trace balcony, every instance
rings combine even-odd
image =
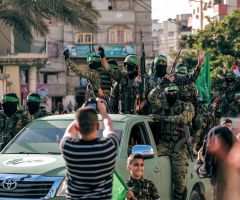
[[[214,15],[218,15],[222,16],[223,15],[227,15],[228,13],[228,5],[220,4],[216,4],[218,5],[214,5]]]

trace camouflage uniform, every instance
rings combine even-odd
[[[240,93],[238,92],[239,93],[235,93],[234,97],[234,101],[229,105],[229,109],[227,115],[229,117],[239,117],[240,115]]]
[[[1,110],[0,113],[0,142],[4,144],[2,145],[5,146],[16,134],[28,124],[29,120],[27,113],[27,111],[19,109],[17,109],[17,104],[19,103],[19,99],[17,98],[16,94],[12,93],[7,94],[3,95],[3,107],[7,104],[9,103],[13,103],[9,106],[12,107],[14,103],[16,110],[14,110],[12,114],[8,116],[4,113],[9,110],[8,109],[4,110],[4,107],[3,109],[4,111]]]
[[[46,111],[46,108],[40,107],[38,111],[32,115],[29,114],[28,120],[32,121],[39,118],[52,115],[51,113]]]
[[[182,131],[182,125],[191,123],[193,117],[195,113],[194,108],[192,104],[188,102],[184,102],[176,98],[176,102],[170,107],[164,95],[159,96],[160,91],[159,87],[155,87],[150,93],[148,97],[150,102],[154,108],[156,108],[160,111],[159,115],[155,115],[155,119],[159,120],[161,124],[161,131],[160,142],[158,146],[158,155],[165,155],[170,157],[172,166],[174,187],[174,199],[182,199],[182,197],[186,183],[185,182],[185,178],[187,173],[188,159],[189,154],[187,148],[186,144],[181,145],[177,151],[173,151],[176,145],[185,135]]]
[[[186,85],[183,85],[179,87],[179,99],[182,101],[192,103],[194,107],[195,112],[195,116],[193,118],[191,129],[192,130],[192,134],[194,137],[194,141],[195,145],[193,146],[196,146],[200,139],[202,125],[201,116],[200,110],[198,109],[197,100],[198,93],[197,88],[194,82],[192,82]],[[181,77],[184,77],[188,72],[187,67],[183,64],[179,64],[175,70],[176,75],[181,79]]]
[[[40,106],[41,100],[40,95],[36,93],[32,93],[28,95],[27,100],[27,104],[28,112],[29,116],[28,117],[30,121],[32,121],[39,118],[46,116],[51,115],[51,114],[47,112],[46,108],[42,106]]]
[[[160,200],[160,198],[158,194],[158,192],[153,182],[150,180],[142,178],[140,180],[136,180],[131,177],[130,178],[127,182],[127,184],[129,187],[129,189],[133,191],[134,195],[137,200]]]
[[[111,105],[116,108],[116,105],[118,105],[116,110],[118,110],[118,113],[131,114],[135,113],[134,112],[136,95],[139,94],[140,90],[140,85],[135,79],[135,78],[131,79],[128,77],[127,72],[124,72],[119,69],[115,69],[109,68],[106,71],[112,79],[116,81],[116,82],[113,88],[110,100]],[[128,58],[132,59],[132,57],[134,58],[132,62],[132,60],[130,60],[135,67],[137,69],[140,62],[139,58],[137,56],[133,55],[128,55],[130,56],[126,58],[124,62],[125,64],[129,62]],[[139,114],[143,114],[143,110],[137,113]],[[144,95],[144,98],[146,98],[146,95]],[[145,85],[144,88],[146,88]]]
[[[198,66],[196,66],[196,67],[193,72],[193,73],[180,74],[176,73],[176,72],[172,74],[175,78],[174,83],[175,84],[178,86],[187,87],[185,88],[191,87],[187,90],[193,89],[193,83],[198,77],[201,70],[202,69]],[[165,76],[171,74],[167,74],[167,73],[162,77],[158,77],[156,74],[154,69],[153,68],[153,72],[149,77],[148,76],[146,81],[148,85],[147,84],[146,89],[147,87],[149,92],[155,87],[160,84],[162,86],[160,87],[165,87],[170,84],[170,82]],[[156,68],[155,64],[156,65],[159,61],[167,62],[167,60],[165,56],[161,55],[154,59],[154,67]],[[154,113],[158,112],[154,109],[152,108],[148,109],[150,110],[149,113]],[[188,94],[189,97],[186,98],[192,98],[192,90],[190,94],[189,92]],[[186,86],[189,84],[191,84],[191,86]],[[194,87],[194,91],[196,91],[195,89]]]
[[[229,109],[229,105],[233,102],[234,102],[234,97],[235,93],[240,92],[240,79],[235,77],[233,72],[230,72],[225,75],[225,80],[223,84],[223,88],[222,86],[221,89],[219,93],[221,97],[221,99],[215,111],[220,111],[222,112],[217,114],[220,114],[222,116],[226,116],[228,113]]]
[[[87,98],[96,96],[95,97],[99,96],[99,90],[101,90],[103,91],[105,96],[104,97],[108,98],[110,95],[110,93],[112,85],[111,79],[102,68],[99,68],[95,70],[93,70],[88,67],[81,67],[77,66],[73,61],[71,61],[69,57],[66,61],[67,67],[77,75],[78,75],[89,80],[89,81],[91,85],[88,85],[88,93]],[[94,95],[89,91],[89,90],[93,91]]]
[[[135,100],[136,95],[139,93],[139,86],[134,79],[132,80],[129,79],[120,69],[116,70],[109,68],[107,72],[116,82],[114,85],[110,99],[110,104],[111,102],[112,107],[116,107],[117,103],[118,105],[118,109],[117,109],[119,113],[129,114],[133,114],[134,110]]]

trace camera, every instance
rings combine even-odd
[[[91,107],[93,109],[97,111],[98,111],[97,105],[97,101],[95,99],[91,98],[85,102],[85,106]]]

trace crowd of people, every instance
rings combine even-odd
[[[153,59],[152,74],[140,73],[142,69],[143,59],[135,55],[128,55],[124,61],[124,67],[120,68],[116,60],[106,60],[104,48],[99,45],[97,53],[93,53],[87,58],[88,66],[80,67],[71,60],[69,50],[63,51],[67,67],[79,76],[87,79],[88,83],[86,98],[96,99],[98,111],[102,116],[104,124],[104,138],[96,138],[99,127],[96,110],[85,105],[76,111],[76,119],[67,129],[61,143],[62,153],[67,165],[67,198],[74,199],[81,197],[87,199],[111,199],[112,178],[117,150],[119,144],[113,129],[111,120],[107,113],[120,114],[148,115],[160,124],[160,134],[159,139],[158,154],[167,156],[171,159],[174,188],[173,200],[182,200],[186,183],[185,182],[190,155],[198,155],[198,160],[196,164],[196,170],[200,177],[211,177],[214,186],[221,180],[225,184],[215,187],[214,199],[219,199],[216,195],[221,193],[228,182],[224,180],[230,173],[219,174],[219,169],[221,171],[230,165],[228,161],[222,163],[223,155],[232,155],[231,150],[238,141],[231,131],[231,119],[220,122],[220,117],[236,117],[240,115],[240,85],[238,80],[234,77],[232,72],[227,73],[223,81],[223,88],[215,97],[210,105],[206,105],[206,101],[199,96],[194,82],[198,77],[204,62],[204,55],[199,53],[197,66],[190,72],[185,64],[181,64],[175,69],[171,69],[172,73],[168,73],[169,69],[166,56],[160,55]],[[34,92],[27,97],[26,109],[19,109],[19,99],[15,93],[9,93],[2,96],[2,110],[0,114],[1,142],[5,145],[13,138],[18,131],[31,121],[40,117],[50,115],[41,104],[40,96]],[[160,198],[155,186],[151,181],[143,178],[144,162],[142,155],[131,155],[128,160],[127,167],[131,175],[128,181],[129,190],[126,195],[126,199],[152,199],[156,200]],[[67,107],[67,114],[76,110],[70,101]],[[58,111],[52,114],[64,113],[63,106],[59,104]],[[146,194],[138,193],[137,187],[146,190]],[[219,151],[219,144],[223,145],[224,152]],[[184,143],[180,143],[184,137],[186,139]],[[191,136],[191,147],[188,141]],[[77,135],[80,140],[75,140]],[[90,183],[89,180],[95,181]]]

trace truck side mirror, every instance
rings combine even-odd
[[[132,150],[132,154],[142,154],[144,158],[144,159],[153,158],[155,153],[154,152],[153,148],[151,147],[153,146],[147,145],[137,145],[133,146]]]

